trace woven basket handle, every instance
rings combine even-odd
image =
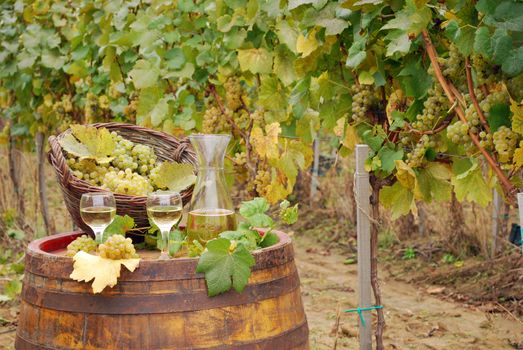
[[[65,187],[69,187],[69,184],[71,180],[72,175],[69,167],[67,164],[61,147],[56,136],[51,136],[47,139],[50,146],[50,150],[48,153],[48,159],[51,165],[58,169],[61,175],[60,180]]]
[[[188,147],[190,147],[190,141],[187,137],[182,139],[179,142],[179,144],[175,150],[174,149],[173,155],[176,160],[176,161],[180,161],[182,158],[183,153],[185,152]]]

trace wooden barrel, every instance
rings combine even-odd
[[[195,273],[197,259],[185,258],[163,261],[142,259],[139,268],[131,273],[123,267],[121,277],[114,288],[107,288],[100,294],[92,295],[90,283],[79,283],[68,278],[72,270],[72,259],[57,254],[82,233],[76,232],[51,236],[30,243],[26,257],[26,266],[20,314],[15,347],[19,349],[212,349],[308,349],[308,328],[300,293],[299,279],[294,260],[294,254],[290,237],[279,232],[280,241],[277,245],[255,252],[256,263],[248,284],[242,294],[233,291],[211,298],[207,296],[204,275]]]

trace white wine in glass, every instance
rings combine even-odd
[[[102,192],[96,192],[90,193],[83,194],[80,203],[80,211],[81,217],[85,224],[89,226],[93,230],[95,237],[97,243],[102,243],[103,232],[111,223],[114,219],[116,214],[116,205],[114,197],[112,193]]]
[[[162,238],[162,247],[160,259],[169,259],[168,249],[169,235],[171,228],[179,222],[182,216],[182,208],[183,206],[181,197],[179,193],[174,191],[158,191],[148,195],[147,206],[147,210],[148,216],[155,225],[160,229]]]

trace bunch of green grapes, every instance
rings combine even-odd
[[[374,87],[370,85],[356,84],[352,87],[353,96],[352,94],[352,106],[351,108],[353,121],[357,122],[361,122],[365,120],[369,111],[371,107],[376,101]]]
[[[493,141],[495,149],[499,156],[499,160],[502,162],[508,162],[512,156],[516,147],[518,143],[518,135],[509,128],[505,126],[501,126],[493,135]]]
[[[523,100],[523,74],[521,74],[507,81],[507,87],[510,93],[514,100],[518,101],[518,102]]]
[[[466,76],[464,68],[464,56],[460,53],[458,48],[454,45],[450,45],[449,50],[449,54],[448,58],[444,59],[443,62],[442,73],[452,81],[461,91],[467,91],[466,82]]]
[[[154,189],[148,178],[134,172],[129,168],[124,171],[110,171],[105,174],[102,182],[101,187],[112,192],[134,196],[144,196],[153,191]]]
[[[254,190],[259,195],[264,197],[267,193],[267,189],[271,182],[271,175],[270,170],[264,167],[260,167],[257,171],[254,180],[248,184],[247,189],[250,191]]]
[[[236,77],[233,76],[228,78],[224,85],[226,96],[225,101],[226,99],[226,104],[227,108],[234,112],[241,108],[242,104],[241,97],[243,93],[240,80]]]
[[[138,258],[135,248],[130,238],[126,238],[122,235],[116,234],[111,236],[102,244],[100,244],[98,248],[100,257],[107,259],[118,260],[125,259]]]
[[[423,135],[419,140],[413,149],[407,155],[407,164],[412,167],[417,167],[421,166],[425,156],[426,151],[430,148],[434,148],[436,145],[435,141],[432,141],[428,135]]]
[[[131,151],[131,153],[133,160],[138,166],[138,170],[141,175],[148,175],[151,170],[156,166],[157,161],[157,157],[155,153],[153,148],[149,146],[141,144],[135,144]]]
[[[493,148],[493,141],[492,134],[488,133],[485,131],[480,131],[478,135],[479,137],[479,142],[481,147],[485,149],[490,150]]]
[[[464,123],[459,120],[454,123],[449,125],[447,128],[447,135],[450,140],[457,145],[462,144],[468,144],[470,141],[470,137],[468,133],[469,131],[469,127],[468,123]]]
[[[482,110],[487,118],[489,117],[489,114],[492,107],[498,104],[508,104],[510,101],[510,97],[507,93],[506,91],[494,91],[488,95],[479,103]]]
[[[245,129],[249,126],[251,118],[250,117],[249,112],[243,109],[236,111],[233,115],[233,120],[236,125],[238,125],[241,129]]]
[[[434,88],[433,88],[428,91],[428,97],[424,103],[424,108],[421,114],[417,115],[416,121],[411,124],[416,129],[425,131],[426,130],[431,130],[435,125],[439,121],[443,119],[446,115],[450,107],[448,100],[444,94],[442,89],[440,85],[436,84]]]
[[[205,133],[215,133],[228,132],[230,129],[230,125],[228,124],[226,116],[220,111],[220,109],[215,106],[210,106],[212,107],[207,108],[204,114],[203,119],[202,131]]]
[[[265,125],[265,111],[262,109],[256,109],[255,111],[250,114],[250,117],[253,122],[254,125],[257,125],[263,128]]]
[[[479,117],[475,108],[473,105],[469,105],[466,110],[465,114],[469,128],[474,134],[478,133],[481,126]]]
[[[476,54],[472,56],[472,62],[476,75],[476,80],[479,85],[488,85],[496,83],[500,78],[500,71],[498,67],[486,61],[482,55]]]
[[[82,251],[89,253],[92,252],[96,251],[97,245],[97,243],[90,237],[86,235],[83,235],[77,238],[68,245],[67,248],[66,256],[71,257],[73,257],[77,252]]]

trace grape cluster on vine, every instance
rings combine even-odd
[[[428,91],[428,98],[424,102],[424,108],[421,114],[418,114],[415,121],[412,124],[413,127],[418,130],[424,131],[433,129],[437,124],[437,123],[445,118],[450,107],[447,98],[444,94],[443,90],[439,84],[437,84]]]
[[[493,141],[495,149],[498,154],[500,161],[504,162],[508,162],[512,156],[517,146],[518,142],[518,135],[509,128],[505,126],[500,126],[498,130],[493,134]]]
[[[422,165],[426,153],[429,148],[433,148],[436,146],[436,142],[432,140],[428,135],[423,135],[416,144],[414,148],[407,154],[407,164],[412,167],[418,167]]]
[[[216,106],[209,106],[204,112],[202,128],[203,133],[226,133],[230,131],[230,126],[227,120],[227,116]],[[226,114],[230,111],[225,111]]]
[[[352,115],[352,120],[358,123],[364,121],[367,117],[368,113],[373,105],[376,101],[374,85],[355,84],[352,88],[352,105],[351,109]]]

